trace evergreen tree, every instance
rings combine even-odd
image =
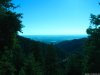
[[[3,50],[4,50],[5,47],[8,47],[10,49],[15,47],[16,41],[16,36],[18,31],[21,31],[22,23],[21,25],[21,20],[20,19],[22,18],[21,14],[19,14],[15,12],[14,13],[12,9],[16,8],[15,7],[13,3],[12,4],[11,0],[0,0],[0,49]]]
[[[85,49],[85,53],[84,64],[83,62],[84,68],[83,73],[96,73],[100,72],[100,59],[99,61],[100,55],[100,15],[95,15],[91,14],[90,21],[91,24],[87,30],[88,38]]]
[[[18,30],[19,31],[21,31],[22,24],[21,23],[21,19],[22,17],[20,13],[13,12],[13,9],[17,8],[16,7],[12,2],[12,0],[0,0],[0,75],[15,75],[15,73],[17,69],[15,66],[14,61],[14,55],[15,57],[14,53],[17,47],[17,38],[16,38]]]

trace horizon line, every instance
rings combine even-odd
[[[22,36],[26,35],[33,36],[62,36],[73,35],[73,36],[78,35],[88,35],[86,34],[17,34]]]

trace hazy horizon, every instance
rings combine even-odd
[[[34,34],[28,35],[30,34],[26,35],[28,34],[20,34],[18,35],[25,36],[89,36],[86,34]]]
[[[39,41],[46,43],[53,43],[51,42],[55,43],[58,43],[63,41],[77,39],[86,38],[88,36],[86,35],[22,35],[23,37],[28,38],[32,40]]]

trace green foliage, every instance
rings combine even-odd
[[[1,55],[0,62],[0,75],[13,75],[16,70],[13,63],[12,62],[13,53],[7,50],[6,50],[2,56]]]
[[[8,47],[10,49],[15,47],[15,43],[16,37],[18,31],[21,31],[22,26],[21,21],[22,16],[20,15],[22,14],[14,12],[10,9],[15,8],[15,6],[12,2],[12,0],[0,0],[0,43],[1,41],[0,46],[1,46],[0,49],[4,50],[4,47]]]
[[[21,14],[18,14],[14,12],[8,11],[7,11],[4,16],[3,15],[1,19],[0,17],[0,32],[4,32],[6,34],[16,33],[16,32],[21,30],[22,27],[20,26],[22,26],[20,18],[21,18]],[[7,30],[7,31],[6,32],[6,30]]]
[[[100,63],[99,65],[100,61],[99,59],[100,57],[100,15],[94,15],[92,14],[90,18],[90,22],[91,24],[89,28],[87,30],[87,34],[89,35],[88,38],[85,50],[85,55],[86,55],[84,59],[84,64],[85,62],[84,67],[84,72],[87,73],[85,72],[92,73],[96,73],[100,72],[100,68],[99,70],[100,66]]]
[[[15,8],[16,7],[12,2],[12,0],[0,0],[0,7],[4,8],[5,9]]]
[[[66,68],[65,69],[65,75],[82,75],[82,65],[83,55],[80,53],[75,53],[73,54],[69,54],[71,55],[67,57],[67,60],[65,64]]]
[[[57,73],[57,65],[56,67],[57,60],[58,58],[57,59],[58,55],[57,57],[57,51],[56,53],[57,50],[52,46],[54,45],[48,45],[48,46],[45,57],[45,61],[44,64],[45,62],[44,66],[45,70],[44,69],[45,73],[44,75],[56,75]]]

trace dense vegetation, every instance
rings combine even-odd
[[[100,15],[94,15],[92,14],[90,18],[90,22],[91,24],[87,30],[88,37],[86,40],[86,38],[69,41],[62,42],[58,44],[55,45],[51,44],[47,44],[40,42],[32,40],[19,36],[18,37],[18,32],[21,32],[22,25],[21,22],[22,15],[13,11],[16,7],[12,2],[11,4],[11,0],[0,0],[0,75],[83,75],[86,73],[99,73],[100,71],[100,59],[99,61],[100,55]]]
[[[68,40],[60,42],[60,43],[55,44],[55,48],[56,47],[61,50],[59,51],[62,52],[63,56],[64,54],[67,55],[71,53],[80,52],[84,51],[83,50],[83,48],[87,39],[88,38],[82,38],[80,39]]]

